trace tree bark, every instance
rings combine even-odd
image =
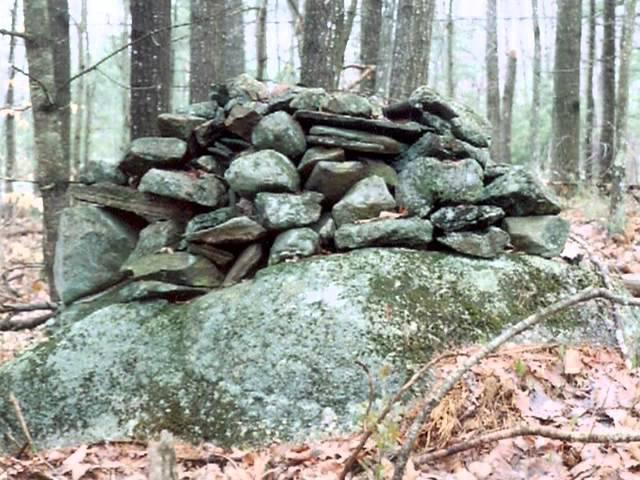
[[[333,63],[334,59],[332,40],[332,20],[333,4],[338,0],[307,0],[305,3],[304,24],[300,80],[303,85],[313,87],[320,87],[331,90],[335,88],[335,80]]]
[[[588,48],[586,96],[585,128],[584,145],[584,167],[586,180],[590,181],[595,177],[594,166],[593,136],[594,132],[595,103],[593,92],[593,82],[596,46],[595,47],[596,37],[596,4],[595,0],[589,0],[590,9],[589,14]]]
[[[487,0],[486,23],[486,48],[485,52],[487,93],[486,92],[487,117],[492,127],[492,134],[491,153],[494,160],[499,163],[502,162],[500,138],[500,92],[497,31],[497,7],[496,0]]]
[[[66,160],[70,161],[70,132],[71,112],[70,108],[71,100],[71,91],[69,82],[70,74],[70,65],[69,22],[69,13],[68,0],[48,0],[49,17],[53,54],[56,97],[56,102],[60,110],[59,117],[63,153]]]
[[[414,29],[414,49],[418,54],[419,63],[415,66],[415,77],[412,83],[411,90],[420,85],[427,84],[429,79],[429,72],[431,52],[431,45],[433,26],[433,18],[435,14],[435,0],[418,0],[418,14],[414,20],[413,31]]]
[[[534,44],[533,69],[531,121],[529,145],[529,163],[531,167],[539,167],[539,154],[540,150],[538,145],[539,139],[540,106],[541,104],[540,94],[541,82],[541,60],[542,56],[539,18],[538,7],[538,0],[532,0],[532,13]]]
[[[9,110],[5,120],[5,142],[6,146],[5,169],[5,176],[13,179],[16,162],[16,143],[15,112]],[[16,37],[11,35],[9,42],[8,67],[9,69],[7,87],[5,98],[5,105],[10,109],[14,106],[15,96],[14,86],[15,72],[13,68],[15,57]],[[11,12],[11,31],[15,31],[17,22],[18,1],[15,0]],[[10,193],[13,189],[13,185],[10,180],[5,183],[5,192]]]
[[[123,116],[123,120],[121,128],[121,152],[123,155],[130,141],[131,122],[130,117],[130,96],[129,92],[123,90],[121,97],[121,105]],[[124,12],[124,23],[120,37],[122,46],[127,43],[129,36],[130,10],[130,0],[123,0]],[[120,55],[117,61],[122,75],[123,82],[126,86],[131,84],[130,75],[130,61],[127,55]]]
[[[224,36],[225,4],[223,0],[191,0],[191,17],[190,54],[190,102],[194,103],[208,100],[210,84],[223,81],[223,59],[225,52],[221,47],[224,43]]]
[[[340,83],[340,79],[344,63],[344,58],[347,45],[352,31],[357,9],[358,0],[351,0],[347,11],[345,13],[343,3],[340,1],[335,2],[334,13],[334,19],[335,31],[333,43],[334,43],[334,82],[337,88]]]
[[[397,0],[383,0],[381,34],[380,47],[380,54],[377,72],[376,73],[376,93],[384,97],[389,97],[391,71],[393,60],[393,46],[396,6]]]
[[[362,93],[369,94],[373,94],[376,89],[376,85],[380,60],[380,44],[382,25],[382,10],[383,4],[382,0],[363,0],[362,5],[361,34],[361,42],[360,47],[361,63],[366,67],[371,69],[367,77],[361,82],[360,87]]]
[[[558,5],[555,45],[554,76],[554,89],[552,123],[552,179],[557,182],[565,184],[570,189],[567,193],[572,194],[577,183],[580,148],[580,59],[581,25],[581,0],[561,0]]]
[[[512,164],[511,151],[512,125],[512,117],[517,68],[517,54],[513,49],[509,54],[507,73],[502,100],[501,131],[502,131],[501,140],[502,159],[503,163]]]
[[[599,165],[599,180],[601,184],[608,184],[612,179],[612,164],[615,154],[614,150],[615,144],[615,84],[616,80],[615,59],[615,8],[616,0],[604,0],[603,31],[602,57],[601,61],[602,69],[602,123],[600,132]]]
[[[447,59],[446,70],[447,94],[451,99],[455,97],[454,65],[454,34],[453,11],[453,0],[449,0],[448,4],[446,32],[447,34]]]
[[[225,6],[224,40],[223,61],[223,69],[222,76],[223,80],[233,77],[245,72],[245,66],[244,21],[243,0],[225,0]]]
[[[86,110],[87,106],[86,91],[86,76],[81,76],[77,81],[77,83],[74,94],[75,98],[75,103],[78,107],[74,113],[73,132],[73,140],[71,144],[72,159],[71,170],[74,177],[78,175],[82,168],[81,164],[83,141],[84,124],[86,120]],[[78,54],[78,71],[82,71],[88,65],[86,56],[88,52],[86,52],[85,38],[87,31],[87,0],[82,0],[81,7],[81,15],[80,22],[76,23]]]
[[[131,101],[130,106],[131,128],[131,139],[148,136],[158,136],[157,123],[157,115],[170,110],[170,96],[172,79],[171,36],[170,28],[171,20],[171,0],[157,0],[150,2],[143,0],[131,0],[130,6],[131,18],[131,40],[135,41],[152,31],[158,32],[139,41],[132,47],[131,56]]]
[[[262,0],[262,1],[258,10],[256,34],[256,52],[257,64],[256,75],[257,79],[262,81],[266,80],[267,59],[268,61],[267,52],[267,39],[266,35],[267,23],[267,12],[268,0]]]

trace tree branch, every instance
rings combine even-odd
[[[42,81],[35,77],[31,75],[27,72],[14,65],[10,65],[12,69],[24,75],[34,82],[39,85],[43,92],[46,98],[47,102],[49,106],[54,105],[53,100],[48,90]]]
[[[1,28],[0,29],[0,35],[5,35],[24,39],[25,40],[29,40],[30,38],[27,34],[23,32],[11,31]]]
[[[50,312],[36,317],[30,318],[17,319],[12,316],[4,320],[0,321],[0,332],[5,331],[13,331],[33,329],[34,328],[45,323],[46,321],[55,316],[56,312]]]

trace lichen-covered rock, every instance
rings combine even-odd
[[[188,140],[193,130],[200,125],[206,122],[207,120],[201,117],[182,114],[165,113],[158,115],[157,123],[159,132],[162,137],[172,137],[184,140]]]
[[[316,111],[325,109],[329,101],[329,96],[323,88],[307,88],[298,93],[290,103],[290,108],[297,110],[305,110]]]
[[[105,182],[112,183],[118,185],[127,185],[127,177],[118,167],[117,163],[106,161],[99,161],[88,159],[85,167],[80,174],[78,180],[83,183],[90,184]]]
[[[237,157],[225,172],[225,178],[233,190],[241,194],[253,197],[257,192],[295,192],[299,189],[300,183],[299,175],[295,167],[287,157],[274,150],[265,150]]]
[[[220,160],[211,155],[203,155],[198,157],[191,161],[191,164],[197,168],[206,172],[222,176],[224,175],[224,167]]]
[[[119,165],[120,169],[128,174],[138,175],[142,175],[152,168],[173,168],[178,166],[183,162],[187,149],[186,141],[176,138],[152,137],[141,137],[132,141],[128,151],[123,158]]]
[[[224,278],[221,272],[207,259],[184,252],[176,252],[174,253],[162,253],[149,255],[132,260],[123,269],[131,274],[134,279],[152,280],[195,287],[213,288],[219,286]]]
[[[543,257],[552,257],[560,255],[568,238],[570,227],[569,222],[558,216],[544,215],[540,216],[516,217],[508,217],[504,219],[503,226],[510,236],[512,245],[517,249],[525,252],[531,254],[539,255]]]
[[[255,221],[245,216],[239,216],[228,220],[219,224],[214,227],[202,229],[186,235],[186,239],[191,242],[197,242],[218,245],[240,244],[247,243],[262,239],[266,234],[264,227]]]
[[[383,178],[389,188],[395,188],[398,183],[398,175],[394,168],[382,161],[370,159],[362,159],[366,169],[366,176],[377,176]]]
[[[225,277],[222,286],[225,287],[232,285],[247,277],[255,272],[262,261],[264,254],[264,249],[262,245],[258,243],[247,246],[243,251],[242,251]]]
[[[329,112],[346,115],[365,117],[371,117],[372,111],[372,106],[368,99],[362,96],[353,93],[343,92],[336,92],[331,95],[324,109]]]
[[[306,151],[306,142],[304,132],[298,123],[287,113],[283,111],[279,111],[266,116],[260,120],[254,129],[252,135],[252,142],[255,147],[260,150],[269,149],[276,150],[291,159],[297,159]]]
[[[320,238],[320,242],[322,246],[327,247],[333,244],[334,237],[336,229],[335,222],[329,212],[324,212],[321,216],[319,220],[310,226],[313,230],[317,232]]]
[[[191,202],[208,207],[218,207],[223,205],[227,202],[226,188],[223,182],[213,175],[205,174],[198,176],[192,175],[186,172],[152,169],[145,173],[140,182],[138,189],[143,192],[156,194],[162,196]]]
[[[227,221],[236,216],[236,213],[232,207],[225,207],[219,209],[194,216],[188,223],[185,230],[185,236],[189,239],[189,235],[199,231],[215,227]]]
[[[508,172],[498,176],[495,180],[485,187],[480,198],[479,203],[494,205],[501,207],[508,216],[553,215],[560,213],[561,209],[559,199],[546,187],[525,170],[521,168],[512,168]]]
[[[200,117],[208,120],[213,119],[219,116],[222,110],[222,109],[216,102],[210,101],[206,101],[204,102],[200,102],[187,105],[186,107],[180,108],[175,113],[196,117]]]
[[[346,162],[319,161],[315,166],[305,185],[305,190],[316,191],[322,193],[327,204],[331,205],[339,201],[354,184],[367,176],[366,166],[359,162],[352,161]]]
[[[152,254],[159,253],[162,249],[169,248],[174,248],[179,244],[181,236],[184,230],[184,226],[179,224],[175,221],[169,220],[152,223],[140,231],[137,243],[133,251],[125,263],[125,265],[141,257]]]
[[[389,192],[384,180],[380,177],[372,176],[361,180],[352,187],[340,201],[333,206],[332,215],[338,227],[346,223],[351,223],[357,220],[375,218],[383,211],[392,209],[396,207],[396,202]]]
[[[425,248],[432,239],[433,228],[429,221],[419,218],[400,218],[398,219],[384,219],[358,224],[346,224],[337,229],[335,233],[335,243],[337,248],[342,250],[376,246],[397,246],[402,247]]]
[[[412,161],[399,173],[397,191],[398,203],[408,210],[410,214],[425,217],[435,205],[442,204],[474,203],[481,197],[483,186],[483,174],[481,166],[474,159],[468,159],[456,161],[443,161],[436,158],[424,157]]]
[[[505,231],[495,227],[489,227],[483,231],[471,231],[449,232],[444,236],[437,239],[439,243],[443,244],[456,251],[471,256],[485,258],[494,258],[502,254],[509,243],[509,236]]]
[[[598,275],[560,262],[524,255],[506,255],[492,261],[433,252],[388,248],[355,250],[341,255],[317,256],[301,262],[283,263],[260,271],[255,279],[212,292],[184,305],[155,301],[124,304],[74,304],[57,318],[58,330],[41,344],[0,367],[0,407],[4,431],[10,431],[21,445],[24,441],[15,411],[8,402],[9,392],[15,393],[37,448],[61,447],[111,439],[146,439],[165,428],[186,440],[237,446],[276,441],[302,441],[314,434],[326,434],[359,429],[368,394],[367,378],[354,360],[361,360],[373,373],[386,365],[391,374],[383,386],[394,392],[411,370],[427,362],[442,345],[465,344],[486,340],[512,323],[580,289],[601,284]],[[547,341],[573,344],[591,341],[616,343],[604,320],[610,313],[607,304],[589,301],[559,313],[546,325],[524,337],[529,342]],[[16,447],[5,435],[1,435],[0,452]],[[625,328],[638,327],[637,316],[631,316]]]
[[[308,176],[312,171],[316,164],[321,161],[342,162],[345,160],[345,154],[344,149],[340,148],[312,147],[307,150],[298,165],[298,170],[302,176]]]
[[[319,236],[315,231],[310,228],[297,228],[283,232],[277,236],[271,248],[269,259],[269,265],[273,265],[286,260],[312,256],[319,250],[320,242]]]
[[[266,105],[258,102],[251,102],[234,105],[229,112],[224,122],[225,127],[231,132],[247,141],[251,140],[252,131],[261,120],[266,112]]]
[[[445,231],[454,231],[475,228],[483,229],[500,221],[505,216],[504,212],[501,208],[491,206],[459,205],[461,206],[444,207],[433,213],[430,217],[431,222],[438,228]]]
[[[53,271],[56,290],[63,303],[67,304],[83,296],[96,292],[117,282],[125,276],[119,271],[121,266],[136,246],[137,231],[111,213],[101,208],[93,206],[77,206],[64,209],[60,216]]]
[[[349,151],[395,155],[405,150],[407,146],[390,137],[350,129],[327,126],[313,126],[310,130],[310,135],[306,138],[309,144],[335,148],[342,148]]]
[[[256,211],[262,225],[269,229],[276,230],[282,230],[297,227],[305,226],[315,222],[320,218],[321,211],[321,207],[320,203],[323,199],[323,195],[316,192],[307,192],[298,195],[292,194],[265,193],[263,192],[256,195],[255,203]]]

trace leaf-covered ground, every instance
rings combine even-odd
[[[418,448],[405,474],[405,479],[623,479],[640,479],[640,443],[600,444],[573,443],[532,436],[509,438],[424,463],[424,454],[464,442],[486,433],[522,425],[556,427],[567,431],[589,433],[640,431],[640,385],[638,369],[628,370],[617,351],[592,346],[570,347],[563,345],[508,345],[473,369],[445,399],[422,428]],[[176,442],[179,479],[336,479],[360,438],[357,433],[350,437],[296,445],[278,444],[259,450],[224,450],[211,444],[191,445]],[[128,442],[105,443],[45,451],[25,450],[13,457],[0,457],[0,479],[146,479],[148,474],[148,445]],[[47,293],[37,265],[42,264],[39,252],[40,235],[37,216],[30,207],[19,210],[0,232],[1,264],[0,303],[27,303],[47,301]],[[572,223],[572,235],[577,239],[568,245],[567,256],[598,257],[608,264],[611,273],[640,274],[640,221],[634,200],[629,199],[630,222],[625,234],[610,240],[602,223],[607,215],[597,216],[597,208],[576,208],[564,214]],[[419,407],[415,405],[408,408],[407,418],[388,421],[368,440],[353,478],[390,478],[393,467],[389,459],[404,439],[402,432]],[[44,337],[43,332],[0,332],[0,364]],[[437,382],[474,353],[474,346],[442,358],[434,368]],[[373,417],[380,402],[376,402],[369,417]],[[373,378],[383,373],[371,372]]]

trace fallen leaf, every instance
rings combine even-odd
[[[565,375],[576,375],[581,373],[583,366],[582,362],[580,358],[581,356],[579,351],[572,348],[568,348],[565,353],[564,357],[563,366]]]

